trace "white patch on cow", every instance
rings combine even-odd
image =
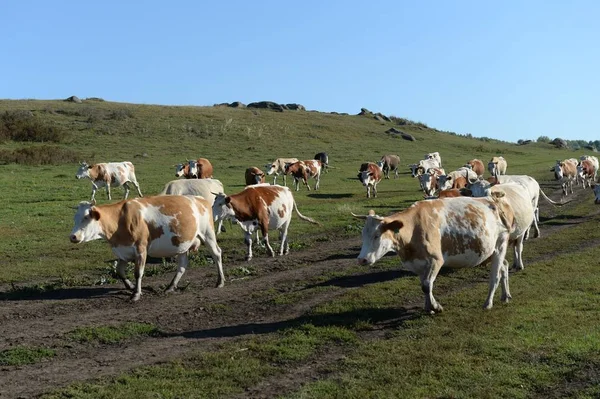
[[[94,219],[90,215],[92,204],[88,202],[84,201],[79,203],[74,219],[74,227],[71,232],[71,241],[75,243],[81,243],[103,238],[100,222]]]

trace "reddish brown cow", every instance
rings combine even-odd
[[[299,189],[299,183],[300,179],[307,188],[310,192],[311,189],[308,183],[308,178],[314,178],[316,181],[315,190],[319,190],[320,180],[320,176],[322,168],[322,163],[318,160],[307,160],[303,161],[298,161],[291,164],[286,164],[285,169],[285,175],[290,174],[294,177],[294,183],[297,192]]]
[[[265,183],[265,174],[263,171],[256,167],[251,167],[246,169],[245,174],[245,182],[246,186],[258,184]]]
[[[371,162],[361,164],[358,174],[359,179],[363,185],[367,190],[367,198],[371,198],[371,191],[373,192],[373,196],[377,198],[377,191],[376,187],[378,183],[382,180],[383,174],[382,168],[378,165]]]
[[[471,168],[477,175],[477,177],[479,177],[483,176],[485,169],[484,165],[482,161],[478,159],[473,159],[467,162],[467,163]]]
[[[594,177],[596,173],[596,170],[593,161],[588,159],[582,161],[578,167],[582,168],[581,169],[583,182],[583,188],[586,189],[586,181],[588,187],[591,187],[592,182],[594,181]]]
[[[204,158],[200,158],[194,161],[189,161],[189,178],[197,178],[201,179],[208,178],[213,178],[213,167],[211,162]]]

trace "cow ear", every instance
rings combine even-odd
[[[228,204],[231,202],[231,199],[228,195],[225,199],[225,203]]]
[[[95,220],[99,220],[100,218],[100,214],[97,210],[93,209],[91,209],[90,212],[90,217]]]
[[[401,221],[397,220],[394,220],[384,225],[383,230],[385,231],[389,230],[395,232],[393,233],[398,234],[400,230],[403,226],[403,224]]]

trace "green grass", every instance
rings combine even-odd
[[[157,327],[151,324],[130,322],[117,326],[82,327],[75,330],[67,335],[68,338],[82,343],[97,344],[117,344],[129,339],[142,336],[159,336],[160,332]]]
[[[53,349],[43,348],[33,348],[21,346],[11,349],[0,351],[0,366],[19,366],[29,364],[33,364],[42,361],[42,360],[54,357],[56,353]]]

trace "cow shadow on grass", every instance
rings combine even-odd
[[[304,325],[309,324],[318,327],[336,326],[353,328],[360,323],[367,323],[375,330],[397,329],[407,321],[422,317],[425,313],[419,308],[389,307],[391,308],[365,308],[344,312],[329,314],[308,315],[281,321],[262,323],[248,323],[203,330],[191,331],[169,335],[193,339],[236,337],[247,335],[267,334],[292,328],[298,328]]]
[[[308,194],[307,197],[318,199],[337,199],[348,198],[353,197],[353,194],[349,193],[335,193],[327,194],[315,193],[313,194]]]
[[[24,286],[22,287],[15,287],[5,292],[0,292],[0,301],[13,301],[36,300],[58,300],[81,299],[88,299],[101,297],[116,296],[127,291],[130,296],[130,292],[122,288],[90,287],[53,289],[54,288],[45,288],[42,286]]]
[[[307,286],[306,289],[310,289],[320,287],[328,287],[332,286],[344,288],[352,288],[359,287],[370,284],[385,282],[401,278],[414,276],[414,274],[410,272],[401,270],[386,270],[384,271],[379,271],[365,274],[335,277],[326,281]]]
[[[559,216],[549,217],[539,216],[539,225],[548,225],[552,226],[561,225],[573,225],[582,223],[588,220],[589,218],[588,216],[572,215],[557,215]]]

